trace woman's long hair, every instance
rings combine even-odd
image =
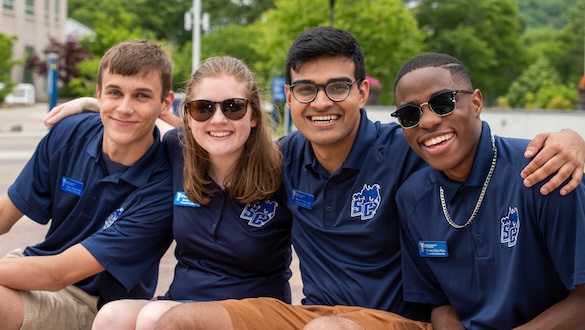
[[[255,76],[241,60],[227,56],[209,58],[193,73],[187,86],[185,103],[194,90],[202,79],[212,77],[231,76],[246,86],[250,107],[252,111],[252,118],[257,120],[257,125],[251,128],[250,136],[244,145],[244,149],[233,170],[226,179],[226,190],[231,198],[245,204],[258,202],[267,199],[282,185],[282,154],[273,141],[268,116],[261,110],[261,91]],[[183,117],[185,128],[183,183],[186,195],[192,201],[204,205],[208,203],[214,191],[208,187],[209,182],[208,175],[210,167],[209,153],[195,141],[188,120],[189,115],[185,110]]]

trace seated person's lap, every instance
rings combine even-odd
[[[24,321],[21,330],[32,329],[90,329],[94,318],[97,313],[97,309],[98,297],[92,296],[75,286],[70,286],[56,292],[44,291],[20,291],[24,306]],[[6,258],[24,257],[21,250],[17,249],[7,254]]]
[[[219,302],[227,311],[231,318],[232,324],[236,330],[280,329],[302,329],[306,323],[320,316],[337,316],[346,318],[356,322],[366,329],[424,329],[431,330],[431,324],[409,320],[396,314],[383,311],[352,306],[308,306],[290,305],[276,299],[260,298],[262,299],[251,298],[242,300],[228,300]]]

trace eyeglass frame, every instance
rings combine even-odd
[[[217,109],[216,105],[220,104],[219,105],[220,110],[225,117],[230,120],[240,120],[245,117],[248,110],[248,105],[250,104],[250,100],[245,98],[230,98],[220,101],[213,101],[201,99],[193,100],[184,103],[184,110],[186,114],[190,116],[194,120],[200,122],[204,122],[212,118],[215,113]],[[196,119],[191,112],[190,105],[199,102],[207,102],[212,103],[213,107],[205,112],[205,113],[209,114],[209,117],[203,120]],[[224,110],[224,103],[228,101],[234,101],[237,100],[242,100],[244,105],[243,106],[244,114],[240,117],[235,119],[228,116],[227,113],[235,113],[228,109]]]
[[[288,85],[294,98],[300,103],[307,104],[313,102],[316,98],[320,89],[324,90],[325,94],[331,101],[336,102],[341,102],[348,98],[351,92],[351,88],[355,85],[359,86],[365,79],[357,79],[353,82],[345,80],[336,80],[330,81],[324,84],[316,84],[312,82],[307,81],[303,81]],[[343,98],[338,100],[333,99],[327,92],[327,86],[333,83],[343,83],[349,86],[347,95]],[[298,99],[293,89],[298,86],[304,84],[312,85],[315,87],[315,91],[314,95],[312,99],[307,101],[302,101]]]
[[[394,111],[390,116],[397,118],[400,126],[404,129],[408,129],[413,128],[419,125],[422,118],[423,112],[422,108],[424,105],[428,105],[429,109],[435,114],[440,117],[444,117],[453,113],[456,107],[456,100],[455,96],[459,93],[473,94],[475,91],[467,90],[447,90],[435,94],[430,97],[429,100],[418,105],[414,104],[407,104],[402,106]],[[442,114],[437,113],[433,108],[429,102],[434,98],[440,95],[451,93],[453,100],[453,108],[449,112]],[[399,118],[400,112],[409,107],[413,107],[418,108],[419,117],[417,122],[411,126],[404,126]]]

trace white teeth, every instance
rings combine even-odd
[[[320,122],[330,122],[335,120],[339,118],[339,116],[337,115],[328,115],[324,116],[311,116],[311,120],[313,121]]]
[[[223,137],[227,136],[231,134],[230,132],[211,132],[209,133],[211,136],[218,137]]]
[[[447,134],[424,141],[423,144],[428,147],[435,145],[447,140],[451,139],[453,136],[452,132],[451,134]]]

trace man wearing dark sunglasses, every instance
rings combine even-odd
[[[409,175],[424,166],[424,162],[409,148],[398,125],[374,123],[368,120],[364,107],[369,93],[363,54],[357,41],[347,32],[330,27],[315,27],[302,32],[292,44],[285,64],[286,96],[296,130],[280,141],[284,156],[283,172],[285,186],[289,199],[288,205],[293,215],[292,241],[300,262],[304,293],[303,306],[293,306],[268,298],[222,301],[218,303],[189,303],[173,308],[160,319],[156,329],[414,329],[428,329],[430,324],[407,319],[430,321],[430,309],[425,306],[404,302],[402,298],[398,211],[394,199],[396,190]],[[575,176],[573,185],[566,186],[568,190],[575,187],[582,177],[585,146],[579,134],[570,131],[548,136],[573,141],[577,147],[566,141],[571,149],[580,151],[567,167]],[[557,186],[568,177],[564,170],[556,180],[548,183],[552,187]],[[544,151],[543,159],[562,150]],[[465,93],[458,92],[455,97],[470,97]],[[439,106],[445,102],[433,101],[437,111]],[[555,167],[564,162],[557,158]],[[540,138],[535,145],[543,144]]]
[[[563,197],[555,192],[544,197],[538,191],[542,183],[526,189],[519,174],[528,162],[521,154],[528,144],[527,140],[501,138],[491,134],[489,125],[481,120],[482,93],[474,88],[462,63],[447,54],[428,53],[413,58],[404,65],[397,75],[394,89],[397,109],[392,115],[397,117],[411,148],[431,166],[412,174],[398,191],[396,198],[402,226],[402,264],[405,300],[435,306],[432,311],[432,329],[510,329],[514,328],[581,329],[585,328],[585,239],[585,184],[580,183],[575,190]]]

